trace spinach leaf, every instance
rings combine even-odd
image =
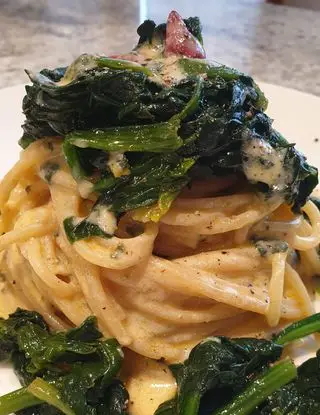
[[[206,406],[205,412],[208,413],[208,406],[212,410],[219,407],[223,402],[228,401],[233,394],[244,387],[250,377],[259,372],[270,363],[278,360],[282,352],[282,347],[272,342],[266,340],[252,339],[229,339],[223,338],[209,338],[197,345],[191,352],[189,357],[183,364],[177,365],[173,365],[170,367],[177,381],[178,390],[175,402],[175,414],[187,414],[189,415],[204,411],[203,406]],[[201,398],[207,394],[204,401],[201,408]],[[163,411],[165,407],[161,407],[159,410]],[[208,398],[210,395],[210,403]]]
[[[93,148],[108,151],[128,151],[161,152],[173,151],[179,148],[183,143],[181,139],[177,134],[179,126],[179,119],[175,118],[171,121],[154,124],[125,126],[113,128],[84,131],[76,131],[66,134],[65,141],[79,148]]]
[[[296,378],[296,368],[289,362],[281,363],[269,370],[270,365],[278,360],[281,356],[284,346],[296,340],[320,331],[320,315],[319,313],[290,325],[271,340],[248,338],[231,339],[223,337],[208,338],[193,348],[188,358],[183,364],[171,365],[170,368],[177,382],[177,393],[175,398],[162,404],[156,411],[156,415],[211,415],[248,414],[261,404],[266,408],[264,414],[278,413],[271,410],[283,401],[283,408],[289,398],[294,396],[298,399],[306,400],[299,397],[304,387],[308,396],[314,401],[320,384],[320,351],[316,359],[304,364],[298,370],[298,377],[293,386],[284,386]],[[282,412],[288,415],[292,412]]]
[[[227,81],[237,81],[243,79],[245,79],[251,83],[255,90],[258,98],[256,103],[257,109],[264,110],[267,108],[268,102],[264,94],[253,80],[252,78],[244,74],[233,68],[211,61],[203,59],[182,58],[179,60],[179,64],[185,72],[189,75],[195,75],[203,73],[206,73],[209,79],[215,79],[219,77]]]
[[[175,199],[180,189],[178,190],[164,191],[160,193],[158,200],[155,204],[150,206],[144,207],[140,207],[134,210],[132,215],[133,219],[139,222],[146,222],[150,221],[157,222],[168,212],[172,203]]]
[[[190,158],[183,158],[171,153],[168,157],[164,156],[150,158],[142,167],[141,163],[132,169],[132,175],[127,179],[121,179],[116,182],[114,186],[103,191],[97,203],[110,206],[110,209],[118,214],[124,212],[129,211],[146,206],[151,206],[166,195],[176,195],[190,180],[186,173],[192,166],[196,160]],[[166,202],[172,203],[173,197],[171,200]],[[148,171],[145,170],[149,167]]]
[[[274,342],[280,345],[284,346],[291,343],[296,340],[303,338],[311,334],[315,333],[320,332],[320,313],[316,313],[308,317],[299,321],[293,323],[281,331],[278,335],[274,336]]]
[[[95,185],[95,190],[100,190],[101,194],[92,211],[88,217],[81,220],[71,217],[64,219],[64,229],[70,243],[90,237],[96,236],[104,238],[111,238],[112,234],[105,232],[98,224],[91,221],[90,216],[96,210],[103,207],[117,215],[128,211],[132,211],[132,216],[138,220],[144,222],[150,221],[158,222],[163,215],[167,212],[178,193],[187,183],[189,179],[184,174],[194,165],[195,160],[191,158],[182,158],[173,153],[172,154],[161,156],[155,155],[146,160],[144,159],[136,164],[132,169],[132,174],[129,176],[122,176],[118,178],[108,177],[103,179]]]
[[[139,43],[133,52],[126,56],[130,61],[102,56],[82,55],[67,68],[45,69],[35,74],[27,72],[33,85],[27,86],[23,106],[26,120],[23,126],[24,133],[20,143],[25,148],[33,141],[46,136],[59,136],[64,139],[63,148],[65,156],[75,179],[85,179],[92,182],[95,190],[102,194],[98,202],[110,204],[114,200],[112,208],[115,212],[159,206],[162,198],[178,194],[179,190],[193,178],[195,172],[208,171],[213,175],[224,175],[232,173],[244,175],[254,188],[268,197],[278,195],[297,212],[305,203],[318,182],[318,171],[279,133],[272,128],[272,122],[264,112],[267,107],[267,99],[252,78],[234,69],[213,61],[182,57],[173,63],[172,69],[182,74],[182,78],[171,80],[165,76],[168,63],[162,53],[167,26],[148,20],[138,27]],[[178,182],[172,181],[169,175],[159,175],[152,181],[148,171],[138,175],[134,169],[144,160],[147,164],[155,155],[175,154],[177,161],[193,158],[194,168],[186,169]],[[121,151],[129,161],[130,173],[126,177],[116,178],[102,160],[108,159],[108,152]],[[197,17],[183,20],[192,34],[202,41],[200,21]],[[146,59],[144,53],[146,48],[158,52],[154,59]],[[257,141],[261,149],[260,154],[254,153],[253,146]],[[160,209],[154,217],[159,217],[166,209]],[[272,173],[280,170],[280,178]],[[100,232],[96,228],[91,234]]]
[[[60,79],[52,75],[54,71],[43,70],[37,74],[27,72],[33,85],[26,87],[26,95],[23,101],[23,111],[27,119],[23,126],[24,134],[22,138],[22,143],[25,148],[30,141],[46,136],[64,136],[68,133],[77,130],[101,129],[113,126],[117,127],[133,124],[137,125],[167,121],[174,115],[180,112],[192,96],[194,89],[194,77],[184,80],[180,83],[169,88],[152,81],[145,73],[132,71],[125,68],[117,69],[99,66],[97,62],[97,57],[87,57],[85,68],[75,62],[72,66],[75,68],[68,82],[63,82],[62,71]],[[100,62],[106,59],[101,57]]]
[[[111,384],[103,393],[105,397],[99,395],[99,401],[97,401],[97,396],[90,395],[89,399],[92,404],[97,403],[98,407],[97,413],[100,415],[126,415],[128,414],[127,410],[129,398],[129,394],[123,384],[118,380],[114,380]]]
[[[298,368],[298,376],[296,380],[276,391],[268,397],[265,403],[260,407],[259,411],[254,412],[254,415],[262,414],[263,415],[281,414],[313,415],[320,414],[320,397],[319,393],[320,385],[320,353],[318,350],[317,357],[309,359]]]
[[[6,360],[11,358],[12,354],[17,350],[17,334],[18,330],[22,327],[28,322],[32,323],[37,326],[39,326],[42,330],[47,331],[49,330],[47,324],[39,313],[31,311],[23,310],[18,308],[15,313],[11,314],[9,319],[6,320],[0,317],[0,361]]]
[[[65,232],[68,239],[70,243],[74,243],[78,240],[84,239],[90,237],[97,236],[105,238],[109,238],[113,236],[105,232],[96,224],[84,219],[78,223],[75,218],[71,217],[67,217],[63,223]]]
[[[6,320],[0,320],[0,348],[3,352],[1,358],[11,357],[17,374],[24,387],[0,398],[0,414],[5,415],[14,411],[21,415],[35,414],[40,415],[48,414],[57,415],[62,412],[68,415],[98,415],[103,413],[118,414],[126,414],[128,395],[122,384],[115,379],[121,367],[123,354],[117,341],[113,339],[101,340],[102,335],[96,327],[96,320],[93,316],[89,318],[80,326],[65,332],[51,333],[39,314],[22,310],[18,310]]]
[[[270,395],[274,391],[296,378],[297,374],[297,370],[294,364],[289,360],[285,360],[268,369],[248,385],[248,386],[242,393],[237,396],[229,403],[222,408],[214,412],[214,415],[250,415],[254,409]]]
[[[141,72],[148,76],[152,76],[153,74],[151,70],[145,66],[138,65],[137,63],[126,60],[117,59],[105,57],[100,57],[95,59],[98,67],[122,70],[127,70],[135,72]]]
[[[178,130],[182,121],[187,118],[195,112],[200,104],[203,83],[202,78],[198,77],[194,82],[194,90],[189,100],[179,114],[174,115],[166,122],[160,122],[155,124],[123,126],[114,128],[98,129],[87,131],[74,131],[66,135],[63,146],[66,159],[72,171],[75,178],[81,178],[86,175],[86,169],[80,157],[79,150],[72,148],[75,147],[85,149],[89,148],[98,150],[128,152],[143,152],[162,153],[171,152],[182,146],[183,141],[178,134]]]

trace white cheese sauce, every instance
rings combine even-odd
[[[137,56],[141,65],[144,65],[150,69],[154,74],[151,78],[152,81],[163,84],[170,85],[174,83],[177,83],[186,78],[186,74],[179,64],[179,60],[182,56],[174,55],[165,58],[161,57],[163,54],[163,44],[154,44],[152,45],[144,45],[140,47],[137,51]]]
[[[259,138],[254,138],[252,139],[245,139],[242,146],[243,168],[244,173],[249,181],[254,182],[261,182],[266,184],[273,190],[279,192],[284,191],[287,185],[293,181],[292,173],[292,169],[284,165],[284,161],[287,149],[275,149],[267,142]]]
[[[101,230],[110,235],[114,234],[117,228],[117,221],[116,217],[113,212],[110,211],[107,206],[101,205],[97,205],[92,211],[86,220],[91,223],[97,225]]]
[[[147,66],[155,75],[150,79],[156,82],[167,85],[171,85],[179,82],[186,78],[186,74],[183,70],[179,64],[180,57],[176,56],[171,56],[167,58],[156,59],[150,62]]]

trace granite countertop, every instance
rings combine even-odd
[[[0,0],[0,88],[26,82],[27,78],[22,69],[38,70],[44,67],[54,67],[67,65],[79,54],[85,52],[103,52],[109,54],[128,51],[136,43],[135,29],[142,18],[152,18],[159,22],[164,20],[170,9],[174,8],[184,16],[197,15],[201,17],[203,23],[205,43],[208,57],[235,67],[251,74],[259,80],[289,87],[315,94],[320,96],[320,11],[267,4],[262,0],[209,0],[194,1],[176,0],[116,0],[58,0],[51,2],[44,0]]]

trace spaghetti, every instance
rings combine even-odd
[[[166,364],[184,361],[196,344],[217,344],[216,340],[200,342],[212,335],[234,337],[265,337],[282,326],[314,313],[312,277],[320,274],[320,202],[309,197],[318,182],[318,172],[294,146],[272,127],[272,121],[265,112],[268,103],[263,93],[251,77],[227,66],[205,59],[199,18],[184,19],[172,10],[166,24],[157,25],[148,19],[138,28],[139,42],[131,53],[112,57],[83,54],[66,68],[45,69],[37,73],[27,72],[32,84],[27,86],[22,108],[26,117],[19,143],[23,148],[20,159],[0,182],[0,317],[7,317],[19,307],[39,312],[53,330],[61,331],[80,325],[88,316],[95,316],[104,338],[116,338],[124,350],[124,364],[119,375],[128,390],[130,402],[124,393],[123,411],[135,415],[151,415],[163,401],[174,398],[177,385]],[[200,395],[191,411],[196,413]]]
[[[39,311],[54,329],[62,329],[79,324],[91,314],[97,316],[100,327],[106,337],[116,337],[121,344],[142,355],[155,359],[165,358],[168,362],[182,361],[191,348],[202,339],[213,334],[231,334],[233,329],[240,335],[267,332],[272,327],[313,313],[310,276],[318,272],[320,267],[317,249],[320,238],[320,213],[311,200],[302,208],[304,216],[293,214],[281,200],[276,198],[266,199],[256,192],[230,193],[236,178],[217,178],[193,192],[192,187],[177,198],[168,212],[158,223],[149,222],[142,224],[135,221],[129,211],[121,218],[115,235],[108,239],[94,237],[70,243],[65,234],[63,222],[66,217],[86,217],[97,197],[93,192],[86,198],[81,196],[78,186],[62,156],[61,140],[47,138],[35,142],[22,152],[20,160],[5,177],[0,184],[1,235],[0,239],[1,261],[1,314],[4,318],[18,307]],[[113,213],[101,211],[97,219],[101,228],[110,229],[114,222]],[[59,166],[48,181],[44,176],[44,166],[54,162]],[[276,242],[253,243],[266,233],[277,235]],[[142,230],[135,235],[130,231],[135,226]],[[299,254],[301,260],[296,262],[295,251]]]

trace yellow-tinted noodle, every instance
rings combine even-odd
[[[184,190],[158,225],[150,222],[143,225],[142,233],[134,237],[127,235],[126,226],[131,221],[130,212],[121,219],[117,235],[109,239],[93,237],[70,244],[64,233],[63,220],[69,216],[85,217],[97,198],[97,194],[85,192],[83,183],[80,190],[61,155],[61,140],[43,139],[31,144],[21,155],[20,160],[0,183],[0,256],[2,280],[0,288],[0,313],[5,317],[18,306],[39,311],[53,329],[61,329],[78,324],[89,315],[95,315],[105,336],[116,337],[121,344],[144,356],[156,359],[163,358],[170,362],[184,359],[191,348],[202,339],[213,334],[265,334],[269,327],[313,313],[312,299],[309,294],[310,276],[320,272],[320,262],[316,250],[320,240],[320,213],[311,200],[302,208],[308,220],[300,217],[279,225],[277,209],[284,203],[279,199],[265,200],[262,195],[248,193],[221,195],[224,189],[235,183],[235,177],[214,179]],[[290,247],[287,252],[262,256],[251,241],[253,235],[257,237],[269,220],[278,239],[281,234]],[[53,161],[60,165],[48,184],[42,177],[41,166],[48,161]],[[106,214],[102,224],[105,230],[113,226],[114,216]],[[293,261],[293,249],[300,253],[301,263]],[[270,219],[271,213],[277,218]]]

